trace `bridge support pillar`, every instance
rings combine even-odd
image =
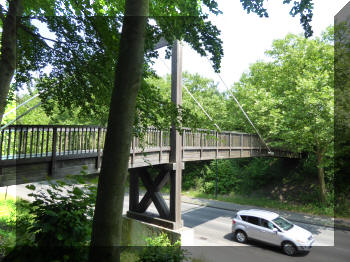
[[[182,159],[182,137],[179,132],[176,128],[176,124],[177,123],[173,122],[170,134],[170,162],[173,166],[171,173],[170,205],[171,209],[170,214],[172,220],[175,224],[174,225],[177,229],[183,226],[181,220],[181,203],[182,173],[182,169],[183,164]],[[173,46],[172,51],[171,94],[171,100],[179,109],[182,104],[182,47],[180,41],[176,40]]]
[[[182,167],[178,170],[174,170],[175,165],[171,164],[160,165],[158,176],[153,180],[151,174],[147,171],[147,167],[145,167],[130,169],[129,207],[127,214],[128,217],[174,230],[184,227],[181,218],[181,179]],[[161,188],[168,183],[170,181],[170,196],[169,207],[160,192]],[[153,202],[159,214],[159,217],[146,212],[152,202]],[[147,190],[140,202],[139,185],[140,179]]]

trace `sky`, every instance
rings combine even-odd
[[[212,79],[219,84],[219,88],[222,92],[228,87],[232,86],[234,82],[239,81],[241,75],[249,69],[249,65],[259,60],[268,60],[264,52],[271,48],[273,40],[284,38],[288,33],[299,34],[305,33],[299,21],[299,16],[293,17],[288,13],[293,5],[283,5],[281,0],[275,0],[265,1],[265,7],[269,14],[269,18],[260,18],[255,13],[247,14],[244,10],[239,0],[218,0],[219,9],[224,13],[218,16],[212,15],[210,19],[221,31],[221,38],[223,42],[224,56],[222,60],[220,75],[225,85],[220,80],[219,76],[215,74],[207,58],[202,57],[198,54],[185,43],[183,45],[183,71],[188,71],[191,73],[197,73],[208,78]],[[350,1],[346,0],[314,0],[313,20],[311,24],[314,32],[314,36],[318,36],[325,30],[327,26],[334,24],[334,16]],[[160,76],[170,73],[170,59],[158,58],[153,67]],[[164,57],[164,47],[160,52],[160,57]]]

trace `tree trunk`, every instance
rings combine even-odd
[[[93,224],[92,235],[89,258],[89,262],[96,261],[112,262],[120,261],[120,248],[122,228],[122,215],[125,183],[128,172],[128,165],[135,111],[136,99],[141,82],[143,67],[145,33],[148,11],[148,0],[127,0],[122,32],[119,55],[116,70],[114,88],[112,95],[109,116],[105,147],[104,147],[101,171],[99,178],[96,203]]]
[[[3,29],[1,41],[0,69],[0,124],[7,104],[7,99],[10,87],[10,84],[13,77],[16,66],[16,17],[22,14],[23,9],[22,4],[22,0],[13,0],[9,2],[9,8],[5,19],[3,22]]]
[[[317,160],[318,175],[320,190],[320,198],[322,203],[325,204],[326,202],[326,189],[324,176],[324,172],[323,161],[324,153],[319,151],[316,152]]]

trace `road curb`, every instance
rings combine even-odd
[[[299,223],[302,223],[312,225],[321,226],[334,229],[350,231],[350,226],[341,224],[338,224],[334,223],[334,225],[327,225],[320,223],[313,223],[309,221],[304,220],[292,219],[288,218],[288,220]],[[217,206],[205,203],[199,203],[195,201],[182,200],[182,202],[192,204],[214,208],[223,210],[236,212],[239,211],[238,209],[228,208]]]

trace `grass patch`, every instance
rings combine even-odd
[[[20,229],[16,226],[21,223],[27,223],[30,219],[28,208],[28,202],[24,200],[7,195],[5,200],[5,194],[0,194],[0,258],[5,256],[8,252],[14,248],[17,242],[17,238],[16,233],[21,235],[21,240],[26,241],[31,237],[22,233]]]
[[[295,203],[283,202],[276,200],[269,199],[265,197],[252,197],[239,195],[235,194],[225,195],[219,195],[216,199],[214,195],[200,192],[193,190],[183,191],[182,193],[187,196],[197,198],[201,198],[213,200],[217,200],[227,202],[244,205],[248,205],[260,207],[269,208],[288,211],[311,214],[318,215],[324,215],[332,217],[334,216],[334,212],[333,208],[321,206],[317,206],[314,204],[303,204],[305,205]]]

